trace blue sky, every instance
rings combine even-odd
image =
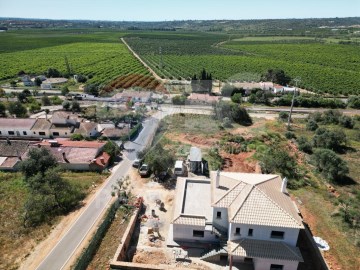
[[[78,19],[128,21],[130,20],[139,21],[187,20],[190,19],[206,20],[215,19],[248,19],[302,18],[333,17],[349,17],[360,16],[360,0],[243,0],[180,0],[176,1],[166,0],[30,0],[0,0],[0,17],[14,17],[37,18],[60,19]]]

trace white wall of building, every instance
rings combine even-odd
[[[264,259],[260,258],[256,258],[253,260],[254,264],[254,270],[270,270],[271,264],[283,265],[283,270],[297,270],[298,266],[298,262],[296,261],[290,261],[278,260]]]
[[[214,225],[218,227],[224,231],[228,231],[229,224],[228,221],[228,212],[226,208],[220,208],[214,207],[213,210],[213,221]],[[221,212],[221,218],[217,218],[217,212]]]
[[[277,241],[281,241],[286,243],[292,246],[296,246],[297,241],[299,233],[299,229],[291,228],[284,228],[268,226],[251,225],[245,224],[241,224],[231,223],[229,234],[230,240],[237,240],[241,238],[245,238],[263,240]],[[284,239],[271,238],[271,231],[284,231]],[[250,228],[253,229],[253,236],[248,236],[248,232]],[[240,235],[235,233],[238,226],[240,229]]]
[[[205,230],[205,227],[199,226],[181,225],[177,224],[173,224],[173,238],[176,242],[176,240],[183,241],[193,241],[210,242],[214,242],[218,241],[218,240],[214,234],[209,230]],[[193,234],[193,230],[205,231],[204,232],[204,237],[194,237]]]
[[[0,127],[0,132],[1,132],[0,136],[3,137],[10,137],[8,138],[15,137],[34,137],[32,136],[33,132],[30,129],[24,128],[3,127]],[[12,132],[15,134],[8,134]]]

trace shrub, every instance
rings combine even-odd
[[[288,121],[289,115],[289,114],[290,113],[286,112],[283,111],[279,113],[278,119],[283,122],[284,122]]]
[[[319,126],[318,125],[316,121],[312,119],[309,119],[306,124],[306,129],[312,131],[313,131],[317,130]]]
[[[341,181],[341,177],[342,178],[348,174],[349,170],[349,169],[346,162],[339,157],[336,153],[331,150],[327,149],[319,149],[314,152],[314,153],[312,157],[312,160],[314,164],[317,168],[320,173],[327,179],[331,181]]]
[[[176,96],[172,98],[172,103],[175,105],[185,105],[186,99],[187,99],[186,96],[182,95],[178,95],[180,96]]]
[[[360,97],[358,96],[351,96],[350,98],[349,96],[348,103],[348,107],[356,109],[360,109]]]
[[[328,110],[324,112],[322,116],[322,122],[325,124],[338,124],[339,122],[339,120],[342,115],[342,113],[337,110]]]
[[[312,146],[310,142],[308,141],[306,137],[302,136],[297,139],[297,141],[299,150],[309,154],[313,153],[312,152]]]
[[[285,132],[285,137],[290,140],[291,139],[296,138],[296,137],[295,133],[291,132],[292,131],[289,131]]]
[[[317,147],[329,149],[336,151],[340,151],[342,148],[346,143],[347,139],[345,133],[341,130],[336,130],[334,131],[328,130],[324,128],[318,128],[314,137],[313,138],[313,144],[316,148]]]
[[[347,128],[351,129],[353,128],[355,124],[354,120],[350,116],[342,115],[339,119],[339,124],[344,127]]]
[[[232,96],[231,97],[231,101],[235,103],[240,104],[242,101],[242,95],[239,93],[237,93]]]

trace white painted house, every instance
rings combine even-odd
[[[296,246],[300,230],[304,228],[302,221],[297,208],[287,193],[286,189],[287,179],[282,180],[279,175],[251,174],[247,173],[217,172],[212,171],[210,175],[210,179],[202,180],[178,178],[173,222],[170,227],[172,239],[175,243],[191,242],[195,244],[199,243],[213,245],[207,254],[203,255],[202,259],[216,263],[224,259],[232,266],[243,267],[249,266],[256,270],[297,270],[299,262],[303,261],[300,251]],[[217,242],[217,246],[212,244]]]

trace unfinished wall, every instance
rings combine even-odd
[[[134,230],[135,229],[137,220],[138,220],[139,214],[141,211],[143,206],[141,203],[141,206],[135,211],[130,220],[127,228],[120,242],[120,244],[111,263],[111,268],[113,264],[114,263],[119,262],[128,260],[127,259],[127,252]]]

